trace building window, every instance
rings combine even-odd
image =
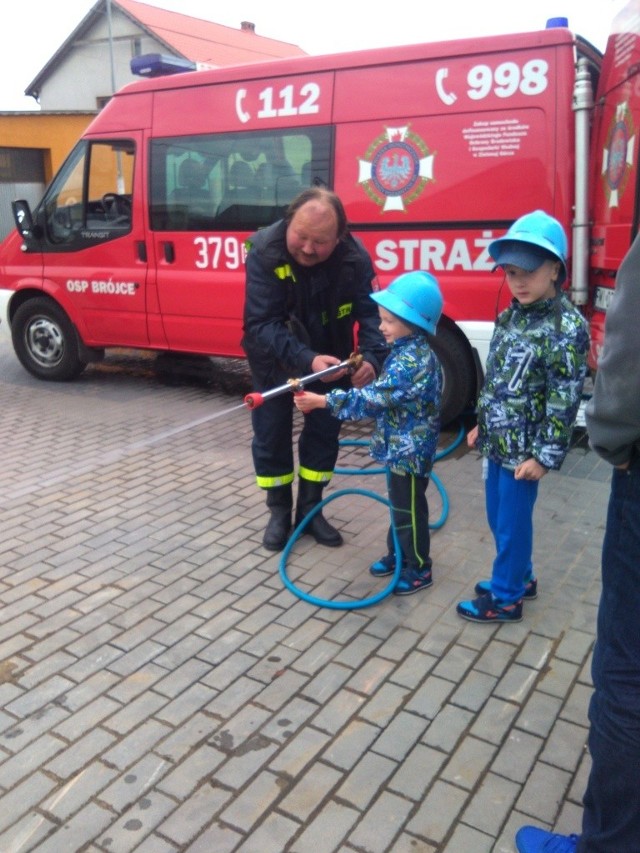
[[[45,174],[42,149],[28,149],[0,147],[0,183],[45,183]]]

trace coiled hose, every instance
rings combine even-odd
[[[339,610],[360,609],[374,605],[392,593],[400,575],[402,564],[402,557],[395,529],[391,523],[396,559],[394,573],[386,587],[374,595],[360,600],[351,600],[347,601],[324,599],[305,592],[298,587],[289,579],[286,569],[287,560],[293,546],[303,533],[313,517],[332,501],[347,495],[360,495],[373,499],[390,507],[389,501],[375,492],[364,489],[355,488],[340,490],[327,496],[307,514],[293,532],[284,549],[280,560],[279,573],[284,584],[291,592],[304,601],[317,606]],[[440,518],[436,522],[428,524],[430,529],[439,529],[445,524],[449,510],[449,502],[447,493],[441,481],[433,470],[430,475],[441,497],[442,507]],[[437,453],[434,462],[437,462],[455,450],[461,443],[465,434],[464,427],[461,423],[457,436],[449,446]],[[358,469],[336,468],[334,472],[348,475],[357,474],[387,474],[387,468]],[[368,446],[368,440],[342,440],[339,446]]]

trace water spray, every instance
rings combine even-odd
[[[286,393],[300,393],[306,385],[345,370],[350,373],[354,373],[362,364],[363,356],[355,351],[345,360],[315,373],[299,378],[291,378],[284,384],[263,392],[251,392],[244,397],[244,405],[251,410],[258,407],[268,400]]]

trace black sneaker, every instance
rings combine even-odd
[[[489,593],[480,596],[473,600],[459,602],[456,608],[458,614],[469,621],[485,623],[518,622],[522,620],[522,599],[516,602],[508,604],[501,604],[493,599],[493,595]]]
[[[369,568],[370,573],[375,577],[382,577],[391,575],[394,573],[396,565],[396,557],[392,554],[387,554],[372,564]]]
[[[393,595],[409,595],[428,588],[433,585],[432,570],[423,571],[419,571],[406,568],[403,568],[397,583],[393,590]]]
[[[531,578],[525,582],[525,591],[522,598],[528,600],[533,600],[537,598],[537,579]],[[488,580],[482,580],[476,584],[474,590],[477,596],[481,596],[491,592],[491,582]]]

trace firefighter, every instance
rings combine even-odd
[[[353,373],[340,372],[307,387],[317,391],[333,387],[363,387],[377,376],[389,350],[380,332],[376,304],[368,297],[374,288],[375,275],[370,257],[358,239],[349,233],[344,208],[339,198],[327,189],[316,187],[304,190],[290,205],[284,218],[254,234],[249,240],[246,264],[246,289],[242,346],[247,356],[255,391],[264,391],[283,384],[289,379],[318,372],[346,360],[357,346],[364,359]],[[252,411],[253,440],[252,451],[258,486],[265,490],[269,517],[262,544],[271,551],[283,550],[291,530],[294,471],[293,432],[293,399],[291,393],[272,398]],[[338,454],[340,423],[326,410],[320,410],[305,418],[298,441],[299,478],[295,520],[296,526],[322,499],[323,489],[331,479]],[[342,545],[341,533],[317,511],[305,529],[320,544],[331,547]]]

